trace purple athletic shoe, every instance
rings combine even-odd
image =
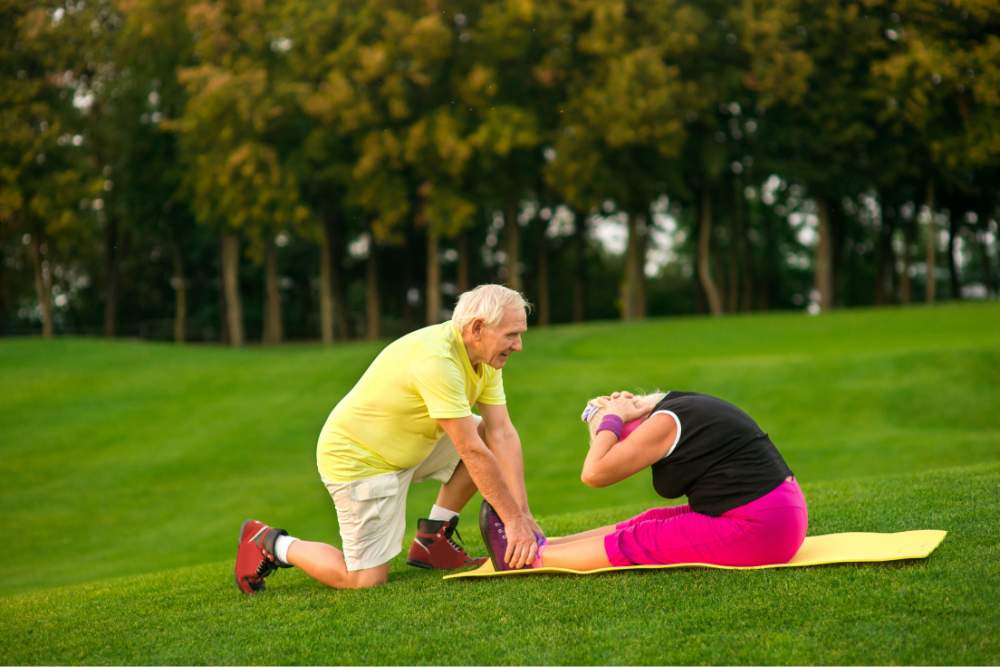
[[[493,565],[495,571],[504,571],[512,569],[504,560],[507,547],[507,538],[504,525],[498,514],[487,501],[483,500],[479,515],[479,524],[483,540]],[[536,541],[540,549],[547,540],[536,534]],[[525,565],[525,569],[533,567],[533,563]]]

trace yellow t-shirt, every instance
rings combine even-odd
[[[473,369],[460,334],[451,321],[413,331],[384,348],[353,388],[332,410],[320,434],[317,447],[317,464],[324,481],[345,482],[416,466],[425,459],[443,433],[436,419],[469,417],[473,404],[502,405],[506,403],[501,371],[483,363]]]

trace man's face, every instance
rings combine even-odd
[[[473,323],[473,339],[470,351],[472,364],[484,362],[497,369],[502,369],[511,354],[522,350],[522,336],[527,330],[526,314],[524,308],[514,306],[506,309],[503,317],[499,323],[492,327],[486,326],[479,322]]]

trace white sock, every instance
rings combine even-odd
[[[290,545],[299,538],[284,535],[276,537],[275,546],[275,555],[279,561],[285,564],[290,564],[287,559],[287,555]]]
[[[454,517],[459,516],[459,513],[443,507],[433,504],[430,514],[429,520],[438,521],[449,521]]]

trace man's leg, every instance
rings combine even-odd
[[[367,588],[383,584],[388,580],[389,563],[375,567],[348,572],[343,553],[338,549],[326,543],[297,540],[288,547],[287,562],[301,569],[312,578],[334,588]]]
[[[463,548],[456,530],[459,519],[459,513],[477,491],[476,487],[466,467],[459,457],[449,438],[443,436],[428,457],[414,470],[414,482],[432,479],[442,482],[436,501],[427,519],[418,519],[416,536],[411,544],[407,560],[408,564],[423,568],[448,569],[481,564],[485,559],[470,557]]]
[[[477,488],[463,462],[459,462],[449,480],[441,486],[435,505],[459,513],[473,496],[477,492]]]
[[[439,508],[458,514],[478,490],[464,463],[460,460],[446,483],[443,483],[438,495],[435,505]],[[477,427],[480,436],[485,440],[485,424],[480,418]],[[454,445],[447,441],[447,436],[443,436],[441,444],[445,447],[453,449]],[[452,517],[441,517],[447,520]],[[457,452],[453,454],[457,456]]]
[[[383,565],[348,572],[343,552],[328,544],[301,540],[287,535],[286,531],[274,528],[255,520],[246,520],[242,526],[235,568],[236,584],[245,593],[250,594],[264,590],[266,578],[280,567],[298,566],[311,577],[329,586],[337,588],[366,588],[384,583],[388,577],[388,558]]]

